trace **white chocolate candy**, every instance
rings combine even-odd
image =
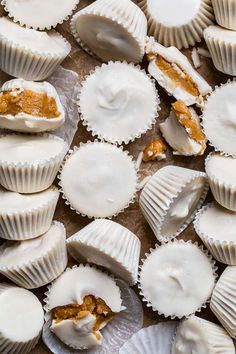
[[[181,100],[188,106],[195,104],[201,105],[203,97],[212,92],[212,88],[210,86],[198,73],[192,66],[185,55],[182,54],[177,48],[173,47],[166,48],[157,42],[151,37],[148,41],[146,45],[146,53],[151,55],[151,60],[148,67],[148,72],[157,80],[158,84],[164,88],[169,94],[174,96],[177,100]],[[180,75],[189,76],[197,87],[199,94],[200,95],[196,96],[184,89],[156,65],[156,55],[159,55],[163,58],[168,62],[172,64],[173,69]]]
[[[31,353],[33,348],[34,348],[39,340],[44,321],[44,312],[41,304],[35,295],[29,291],[22,288],[20,288],[4,283],[0,284],[0,351],[2,354],[13,353],[25,353],[23,354]]]
[[[29,90],[36,93],[45,94],[49,97],[54,98],[56,102],[57,109],[59,113],[59,116],[51,118],[35,116],[34,114],[29,114],[22,112],[15,114],[17,115],[0,113],[0,128],[9,129],[16,131],[25,132],[29,132],[35,133],[54,130],[59,127],[64,123],[65,119],[65,112],[55,88],[51,84],[47,82],[34,82],[26,81],[22,79],[14,79],[4,83],[2,87],[1,86],[0,97],[6,91],[13,90],[12,95],[16,95],[25,90]]]
[[[88,265],[85,266],[81,265],[79,267],[70,269],[63,273],[51,286],[46,301],[46,308],[49,311],[59,306],[63,306],[71,304],[76,304],[81,305],[86,295],[91,295],[97,298],[101,298],[111,310],[113,313],[119,313],[123,308],[121,302],[120,291],[114,280],[109,276],[101,271]],[[74,348],[88,348],[92,346],[101,344],[102,336],[100,331],[107,323],[103,322],[98,330],[94,334],[93,326],[95,318],[96,317],[90,314],[80,320],[69,319],[60,321],[59,324],[52,322],[51,330],[66,344]]]
[[[204,305],[211,295],[215,281],[215,276],[212,261],[204,254],[203,250],[196,245],[189,242],[179,241],[174,241],[158,247],[150,253],[144,261],[141,267],[140,278],[140,289],[145,301],[156,311],[162,315],[181,318],[194,313]]]
[[[100,142],[83,144],[70,155],[66,161],[63,167],[60,178],[61,180],[60,184],[62,188],[65,197],[69,202],[72,208],[84,215],[91,217],[111,217],[127,207],[134,197],[137,189],[137,172],[131,157],[125,152],[113,145]]]
[[[97,0],[74,15],[71,22],[71,29],[74,36],[80,45],[91,54],[92,53],[104,61],[115,60],[124,60],[136,63],[141,61],[144,54],[144,49],[147,32],[147,21],[145,15],[136,4],[129,0],[110,0],[108,3],[107,0]]]
[[[9,12],[9,16],[14,18],[14,21],[19,21],[22,26],[31,27],[37,29],[50,29],[51,27],[55,27],[58,23],[62,23],[71,14],[73,10],[79,2],[79,0],[49,0],[40,0],[40,2],[37,0],[29,0],[25,1],[17,0],[2,0],[2,4],[7,12]]]
[[[83,121],[94,134],[107,141],[120,144],[132,141],[151,128],[157,115],[157,110],[159,110],[159,97],[152,82],[143,71],[136,67],[126,63],[113,62],[98,68],[90,74],[82,85],[79,103]]]
[[[172,354],[210,354],[208,353],[214,354],[218,353],[231,354],[235,354],[235,350],[233,341],[224,329],[218,325],[214,323],[195,316],[191,316],[190,318],[181,322],[178,327],[172,346]]]

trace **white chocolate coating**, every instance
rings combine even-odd
[[[173,154],[175,155],[194,156],[198,155],[202,150],[202,145],[193,139],[189,137],[189,136],[186,130],[177,120],[173,111],[172,110],[170,115],[164,122],[159,125],[162,134],[167,142],[174,150]]]
[[[164,88],[169,94],[174,96],[177,100],[181,100],[188,106],[201,102],[201,97],[206,95],[212,91],[212,89],[208,83],[204,80],[192,66],[185,55],[182,54],[177,48],[173,47],[166,48],[157,42],[151,37],[147,43],[146,48],[146,53],[157,53],[169,62],[180,67],[183,71],[191,77],[193,81],[196,85],[199,91],[200,96],[196,97],[190,93],[184,90],[180,87],[169,77],[161,70],[157,67],[155,56],[149,64],[148,68],[148,72],[157,80],[158,84]]]
[[[42,306],[37,297],[31,292],[22,288],[14,287],[10,287],[0,292],[0,332],[2,336],[9,340],[13,342],[27,342],[33,339],[38,336],[42,329],[44,321],[44,314]]]
[[[62,241],[65,237],[65,232],[60,226],[56,224],[52,224],[49,230],[43,235],[33,239],[22,241],[7,241],[4,245],[0,247],[0,268],[9,268],[26,264],[31,262],[42,257],[51,251],[54,245]]]
[[[192,182],[188,183],[174,200],[167,212],[165,219],[161,228],[161,234],[166,238],[171,237],[185,222],[189,217],[195,211],[198,204],[200,198],[204,191],[206,181],[204,177],[197,177]]]
[[[18,24],[15,23],[6,17],[0,17],[0,38],[1,38],[33,52],[39,52],[43,54],[51,53],[53,55],[60,55],[66,51],[70,52],[70,48],[63,38],[56,31],[46,32],[42,32],[22,27]]]
[[[28,90],[42,94],[46,94],[47,96],[55,99],[57,107],[57,109],[60,114],[58,117],[48,119],[47,117],[40,117],[32,115],[27,114],[23,112],[19,113],[15,115],[9,114],[0,114],[0,128],[9,129],[16,131],[36,133],[50,130],[54,130],[59,127],[64,123],[65,119],[65,112],[55,88],[51,84],[47,82],[40,82],[26,81],[23,79],[14,79],[4,83],[1,89],[0,96],[3,91],[17,89],[24,90]]]
[[[236,159],[218,154],[214,153],[216,154],[211,154],[206,163],[206,172],[209,176],[210,177],[216,178],[224,183],[225,183],[232,186],[232,188],[236,190]]]
[[[140,281],[142,292],[144,297],[152,306],[157,311],[168,316],[176,316],[180,318],[191,314],[198,310],[209,298],[213,290],[215,278],[213,272],[211,261],[207,257],[202,250],[192,243],[176,242],[172,242],[159,247],[152,252],[143,263],[140,275]]]
[[[236,44],[236,32],[231,30],[226,29],[220,26],[214,25],[207,27],[204,32],[204,37],[211,37],[215,38],[220,41],[227,43]]]
[[[231,155],[236,155],[236,122],[235,118],[236,110],[236,82],[233,81],[217,88],[212,95],[211,95],[206,103],[205,109],[202,118],[202,122],[206,136],[212,144],[218,150]]]
[[[59,193],[58,189],[54,186],[53,186],[39,193],[29,194],[22,194],[6,190],[0,187],[0,201],[1,199],[0,207],[0,215],[4,214],[8,214],[20,212],[25,212],[32,209],[37,209],[53,201],[59,197]]]
[[[49,0],[29,0],[25,1],[17,0],[5,0],[4,4],[9,13],[11,17],[20,22],[20,23],[29,27],[44,29],[46,28],[49,29],[53,26],[54,27],[57,23],[61,23],[72,11],[76,5],[80,0]]]
[[[22,135],[24,134],[17,135],[11,134],[0,137],[0,160],[9,163],[38,163],[43,162],[60,154],[65,148],[65,144],[63,140],[56,137],[56,140],[53,136],[43,135]]]
[[[184,0],[177,0],[179,1],[173,0],[147,0],[147,7],[148,11],[155,20],[156,21],[164,26],[169,27],[178,27],[186,25],[191,23],[198,14],[201,4],[201,0],[190,0],[192,1]]]
[[[61,174],[61,185],[64,193],[73,208],[82,214],[94,217],[110,217],[119,212],[129,204],[133,197],[136,191],[137,177],[136,170],[133,162],[129,156],[120,149],[113,145],[96,142],[94,143],[88,143],[82,146],[70,156],[63,167]]]
[[[158,98],[154,86],[146,74],[134,66],[123,63],[117,62],[108,64],[96,69],[84,82],[80,97],[80,106],[83,117],[89,128],[96,134],[108,141],[121,143],[123,142],[127,143],[146,131],[152,124],[156,115],[157,103]]]
[[[234,212],[222,207],[218,204],[214,203],[201,214],[199,215],[198,222],[198,227],[201,232],[206,236],[210,237],[216,240],[227,241],[232,241],[236,242],[236,212]]]

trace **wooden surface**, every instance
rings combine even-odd
[[[155,247],[156,239],[150,228],[139,210],[138,201],[124,212],[113,219],[128,228],[140,238],[142,244],[141,257],[148,251],[150,247]],[[70,32],[69,21],[61,25],[56,28],[72,45],[72,51],[68,58],[64,61],[63,66],[68,69],[72,69],[78,73],[80,77],[80,82],[84,79],[86,75],[98,65],[102,64],[90,56],[79,47]],[[170,104],[172,100],[163,90],[158,87],[161,101],[161,110],[156,124],[151,131],[149,131],[139,139],[125,147],[135,158],[154,137],[159,135],[158,123],[163,120],[168,116],[170,109]],[[204,157],[174,157],[169,148],[167,161],[159,162],[142,163],[140,172],[142,178],[153,173],[163,166],[173,164],[198,170],[204,170]],[[69,207],[64,204],[64,200],[60,199],[56,212],[55,219],[63,222],[66,228],[68,237],[82,228],[90,222],[88,218],[82,217],[71,211]],[[211,60],[206,58],[201,58],[202,65],[199,72],[213,87],[227,81],[228,77],[215,70]],[[72,145],[77,145],[81,142],[85,142],[93,139],[80,122]],[[144,326],[157,323],[165,319],[143,306],[144,310]],[[200,241],[193,229],[192,224],[178,237],[185,240]],[[45,354],[50,352],[41,341],[32,352],[32,354]],[[201,316],[210,320],[218,322],[211,312],[209,307],[201,312]],[[42,299],[46,287],[33,291]],[[93,1],[82,0],[78,8],[82,8]],[[183,52],[190,58],[190,51],[187,50]],[[225,268],[220,265],[218,274]],[[143,62],[141,66],[145,67],[147,63]],[[210,194],[206,200],[212,199]],[[137,288],[133,289],[138,293]],[[69,264],[74,264],[71,260]],[[208,147],[207,153],[210,151]],[[1,280],[7,280],[2,278]]]

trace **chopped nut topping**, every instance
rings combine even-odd
[[[166,158],[165,153],[167,151],[167,147],[163,140],[161,139],[154,139],[151,143],[147,145],[144,151],[143,156],[143,160],[144,162],[153,161],[156,159],[160,160]]]
[[[14,89],[5,91],[0,94],[0,114],[7,114],[16,115],[20,113],[23,113],[35,116],[36,117],[45,117],[49,119],[55,118],[60,116],[55,98],[51,97],[44,93],[39,93],[28,90]]]
[[[106,305],[105,301],[100,298],[96,298],[92,295],[87,295],[89,296],[85,296],[83,303],[81,305],[77,304],[67,304],[69,305],[55,307],[52,311],[53,320],[57,323],[67,319],[74,320],[79,320],[85,317],[90,313],[96,317],[96,321],[93,328],[93,334],[97,337],[98,333],[97,332],[100,328],[102,323],[110,321],[115,315],[110,308]]]

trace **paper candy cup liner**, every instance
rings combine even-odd
[[[192,222],[196,213],[203,203],[208,191],[208,184],[206,174],[202,172],[183,168],[176,166],[168,166],[161,169],[153,175],[143,189],[139,201],[140,207],[143,214],[153,231],[155,235],[160,242],[165,242],[175,238]],[[189,214],[175,232],[168,237],[162,234],[162,227],[166,220],[168,212],[178,196],[180,196],[188,184],[200,178],[203,178],[203,190],[201,195],[195,202],[195,207],[192,213]]]
[[[56,176],[61,164],[64,157],[68,149],[68,145],[62,140],[62,148],[60,152],[55,156],[48,159],[40,162],[30,163],[13,163],[15,162],[10,163],[6,161],[0,160],[0,184],[6,189],[20,193],[36,193],[45,190],[51,186]],[[45,133],[42,135],[51,139],[59,139],[57,136]]]
[[[0,273],[4,275],[11,280],[16,284],[27,289],[31,289],[38,288],[45,285],[49,283],[59,276],[63,272],[66,267],[67,263],[67,253],[65,240],[66,238],[66,232],[63,224],[56,221],[52,222],[60,227],[64,234],[59,241],[54,244],[52,248],[41,255],[40,254],[38,258],[21,265],[17,266],[17,265],[9,267],[0,267]],[[4,251],[4,246],[2,246],[2,251]]]
[[[212,3],[217,23],[221,26],[228,29],[232,30],[236,30],[236,2],[233,0],[212,0]]]
[[[67,247],[70,254],[75,260],[80,261],[82,257],[99,266],[99,265],[107,268],[118,277],[121,278],[131,285],[136,284],[137,280],[138,268],[141,244],[137,236],[121,225],[110,220],[102,219],[97,219],[75,234],[67,239]]]

